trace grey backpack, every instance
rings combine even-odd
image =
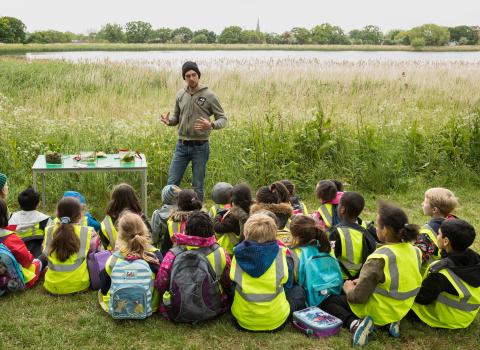
[[[219,283],[219,277],[222,273],[221,268],[221,254],[219,245],[216,244],[209,247],[204,247],[197,249],[188,250],[183,246],[174,247],[170,251],[176,256],[172,268],[170,280],[170,300],[169,305],[165,305],[170,319],[175,322],[188,323],[195,323],[211,319],[215,317],[221,313],[221,293]],[[212,252],[214,255],[216,269],[213,268],[206,256]]]

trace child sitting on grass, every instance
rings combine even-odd
[[[0,197],[0,243],[6,246],[10,251],[17,261],[21,268],[26,288],[29,288],[35,284],[39,278],[42,269],[46,264],[46,260],[42,258],[43,262],[38,259],[34,259],[34,257],[28,250],[25,244],[11,228],[8,224],[8,214],[6,202]]]
[[[28,249],[35,257],[39,257],[42,251],[42,244],[44,237],[46,227],[52,225],[53,222],[49,216],[36,210],[39,204],[40,196],[33,188],[29,187],[18,195],[18,202],[21,210],[13,213],[9,220],[9,225],[14,225],[16,234],[24,241]]]
[[[101,223],[100,238],[105,249],[112,251],[114,251],[117,237],[116,223],[120,215],[124,210],[128,210],[139,215],[142,219],[150,232],[151,232],[151,228],[147,218],[143,212],[138,198],[133,187],[125,183],[122,183],[114,187],[111,196],[111,200],[107,207],[106,216]]]
[[[376,247],[376,242],[368,240],[370,237],[366,229],[358,223],[362,221],[359,217],[365,206],[365,201],[362,195],[357,192],[345,192],[342,196],[337,207],[338,224],[330,228],[328,232],[330,241],[334,241],[334,252],[339,262],[344,280],[357,278],[361,268],[370,253],[374,251]]]
[[[48,258],[48,267],[45,277],[44,287],[49,292],[53,294],[68,294],[82,291],[88,289],[90,284],[89,273],[87,267],[87,257],[90,252],[95,252],[98,248],[99,244],[97,235],[92,227],[83,226],[79,223],[82,218],[82,206],[77,198],[69,197],[64,197],[58,202],[56,215],[59,220],[59,225],[48,226],[43,244],[43,255]]]
[[[289,248],[294,264],[293,272],[294,276],[294,282],[297,283],[305,289],[307,296],[307,306],[317,306],[327,297],[332,294],[339,295],[342,289],[343,281],[340,267],[335,257],[330,254],[331,250],[331,245],[326,233],[322,231],[312,217],[304,215],[297,215],[292,219],[291,226],[291,231],[293,239],[292,248]]]
[[[431,262],[440,259],[440,250],[437,245],[437,240],[438,230],[441,224],[447,219],[457,218],[452,213],[458,205],[458,201],[453,192],[445,188],[431,188],[426,191],[424,196],[424,200],[422,204],[422,208],[424,215],[431,217],[431,220],[421,228],[415,244],[422,252],[422,272],[426,269]]]
[[[214,185],[211,196],[214,204],[209,210],[209,214],[212,219],[213,220],[220,211],[224,212],[231,207],[231,202],[232,190],[233,186],[231,184],[224,182],[219,182]]]
[[[337,209],[340,199],[343,194],[343,185],[341,182],[334,180],[321,180],[316,187],[316,196],[321,204],[317,211],[313,212],[312,216],[322,229],[326,231],[327,229],[336,225],[339,221],[337,214]]]
[[[87,226],[94,228],[95,232],[100,232],[101,228],[101,226],[99,222],[94,218],[88,210],[86,200],[84,196],[80,193],[76,191],[65,191],[63,197],[70,197],[77,198],[80,202],[82,207],[82,211],[83,221],[82,225]]]
[[[343,288],[345,295],[338,296],[334,295],[325,300],[321,305],[322,309],[342,320],[344,326],[352,332],[354,345],[367,345],[369,335],[375,326],[382,326],[389,325],[389,333],[394,337],[400,337],[400,322],[409,311],[413,304],[421,284],[420,266],[421,262],[421,252],[410,243],[418,235],[418,227],[408,223],[408,218],[403,210],[388,204],[381,203],[378,209],[376,226],[379,240],[384,244],[375,250],[367,259],[361,270],[359,279],[353,281],[349,280],[345,281]]]
[[[178,199],[178,194],[182,191],[179,187],[175,185],[166,185],[162,190],[161,194],[163,205],[159,208],[154,211],[152,215],[151,221],[152,231],[152,241],[154,246],[161,246],[161,242],[168,237],[168,228],[167,221],[170,215],[174,209],[177,203]]]
[[[412,308],[413,312],[424,322],[432,327],[452,329],[459,329],[468,327],[475,319],[480,307],[480,255],[469,248],[473,244],[476,235],[474,227],[465,221],[456,219],[443,221],[438,229],[437,242],[438,248],[442,250],[441,259],[430,264]]]
[[[172,211],[168,220],[167,221],[168,233],[165,237],[165,239],[162,243],[162,254],[165,254],[175,243],[175,234],[184,233],[185,227],[187,220],[194,210],[202,210],[203,204],[194,190],[190,189],[183,189],[178,195],[178,202],[176,210]]]
[[[251,216],[247,221],[244,228],[245,240],[234,248],[234,256],[230,273],[230,278],[235,284],[235,293],[231,311],[237,327],[242,330],[255,331],[275,331],[283,329],[291,313],[305,307],[305,291],[298,285],[292,287],[293,279],[287,259],[287,248],[279,246],[276,239],[277,225],[271,217],[262,213],[258,213]]]
[[[276,182],[268,186],[264,186],[258,189],[256,196],[256,203],[251,206],[251,214],[264,210],[272,212],[277,217],[277,237],[284,245],[288,246],[293,241],[287,225],[293,210],[290,204],[290,197],[287,188],[280,182]]]
[[[127,261],[132,262],[139,259],[145,261],[148,265],[152,273],[151,278],[154,281],[162,261],[162,255],[160,251],[151,251],[151,240],[149,231],[142,218],[137,214],[127,210],[122,213],[118,220],[118,249],[106,262],[105,267],[100,273],[100,278],[101,284],[99,294],[100,305],[104,311],[108,311],[110,303],[110,291],[112,283],[112,272],[116,264]],[[151,296],[151,313],[157,310],[159,302],[159,296],[153,288],[153,283],[152,281]]]
[[[185,227],[185,232],[176,234],[176,246],[166,253],[155,282],[155,287],[161,296],[160,313],[173,321],[193,323],[213,318],[228,310],[230,306],[231,283],[229,276],[231,261],[227,252],[218,245],[213,230],[213,223],[208,214],[195,209],[188,217]],[[208,277],[208,272],[202,269],[202,266],[215,275]],[[201,256],[189,254],[189,252],[201,254]]]
[[[250,208],[252,204],[252,196],[250,188],[245,184],[236,184],[232,190],[232,204],[231,208],[225,211],[219,211],[216,216],[214,222],[214,229],[219,245],[226,249],[229,254],[233,256],[233,248],[241,240],[243,240],[243,228],[245,223],[249,216]]]

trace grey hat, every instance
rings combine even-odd
[[[178,198],[178,194],[182,191],[181,190],[178,186],[174,185],[166,185],[162,190],[161,196],[163,204],[171,205],[174,199]]]
[[[220,182],[216,184],[215,184],[212,190],[212,200],[217,204],[221,204],[221,205],[230,203],[231,198],[231,194],[233,186],[231,184],[224,182]]]

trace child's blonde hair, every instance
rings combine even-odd
[[[151,238],[147,227],[140,216],[130,211],[124,211],[120,216],[118,223],[118,244],[120,252],[124,257],[131,256],[137,257],[152,263],[159,264],[158,260],[153,254],[148,251],[151,246]]]
[[[246,222],[244,228],[244,233],[246,240],[250,240],[255,241],[259,243],[263,243],[276,240],[277,226],[273,218],[263,213],[256,213],[251,216]]]
[[[440,212],[444,215],[451,213],[458,205],[458,200],[455,196],[453,192],[445,188],[439,187],[434,188],[430,188],[425,192],[425,196],[429,201],[431,208],[438,208]]]

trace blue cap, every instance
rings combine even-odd
[[[65,191],[63,197],[73,197],[78,199],[82,205],[86,205],[86,201],[84,196],[78,192],[76,191]]]

